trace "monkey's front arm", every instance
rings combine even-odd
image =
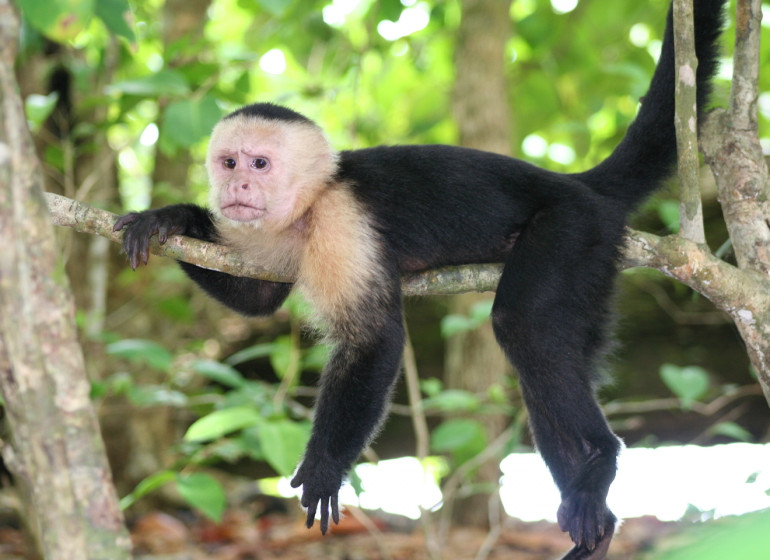
[[[307,508],[307,527],[312,527],[319,504],[321,530],[324,534],[328,529],[329,511],[335,523],[339,521],[337,496],[345,474],[375,434],[385,414],[392,389],[398,375],[405,337],[400,306],[388,311],[386,317],[375,322],[385,325],[369,336],[366,343],[341,342],[335,349],[320,381],[320,393],[316,403],[312,435],[302,462],[291,483],[293,487],[303,486],[302,505]]]
[[[114,231],[126,230],[123,239],[123,248],[134,271],[140,264],[147,264],[149,257],[149,246],[151,237],[155,234],[162,245],[170,235],[179,234],[210,242],[216,242],[216,227],[208,210],[193,204],[176,204],[157,209],[128,214],[120,217],[114,226]],[[269,315],[275,312],[289,294],[293,284],[273,282],[249,278],[238,277],[217,271],[206,269],[180,261],[179,263],[190,278],[211,296],[233,310],[246,316]]]

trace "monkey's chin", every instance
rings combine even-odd
[[[266,215],[266,209],[235,203],[221,208],[222,215],[231,220],[239,222],[257,222]]]

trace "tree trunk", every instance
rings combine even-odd
[[[47,560],[114,559],[130,559],[130,543],[111,478],[96,417],[89,398],[89,386],[75,328],[73,299],[59,257],[41,188],[43,179],[26,122],[13,71],[19,21],[8,0],[0,0],[0,217],[0,235],[5,241],[0,267],[0,381],[11,438],[2,448],[3,456],[30,506],[34,519],[27,521],[40,539],[40,549]]]
[[[454,91],[454,113],[459,126],[461,145],[506,154],[510,154],[510,116],[507,102],[504,52],[510,29],[509,3],[478,0],[462,0],[462,19],[458,34],[455,55],[456,81]],[[504,377],[511,369],[494,337],[490,321],[481,328],[452,336],[447,345],[445,378],[449,387],[482,393],[494,384],[503,382]],[[489,525],[489,488],[497,488],[500,475],[499,464],[501,457],[495,456],[480,467],[474,482],[480,489],[456,503],[453,510],[453,521],[458,524],[485,527]],[[493,294],[466,294],[454,297],[450,305],[451,312],[466,315],[473,304],[492,298]],[[485,424],[490,442],[504,430],[507,419],[502,416],[485,416],[481,419]]]

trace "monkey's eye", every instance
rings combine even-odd
[[[236,166],[236,161],[232,158],[227,158],[223,160],[223,166],[228,169],[234,169]]]
[[[269,162],[267,159],[263,158],[254,158],[251,163],[251,167],[255,169],[262,170],[267,169],[269,166]]]

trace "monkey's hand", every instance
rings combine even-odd
[[[307,509],[306,527],[312,529],[317,509],[320,502],[320,526],[322,534],[326,534],[329,526],[329,511],[335,524],[339,524],[338,494],[344,475],[344,471],[332,466],[326,461],[313,460],[306,456],[290,484],[295,488],[303,486],[301,505]]]
[[[120,231],[127,227],[123,237],[123,248],[129,260],[131,267],[135,270],[141,264],[147,265],[150,253],[150,238],[154,235],[158,235],[158,241],[163,245],[167,240],[169,235],[184,233],[187,225],[178,221],[179,213],[160,208],[155,210],[148,210],[137,213],[130,213],[119,218],[113,227],[113,231]]]

